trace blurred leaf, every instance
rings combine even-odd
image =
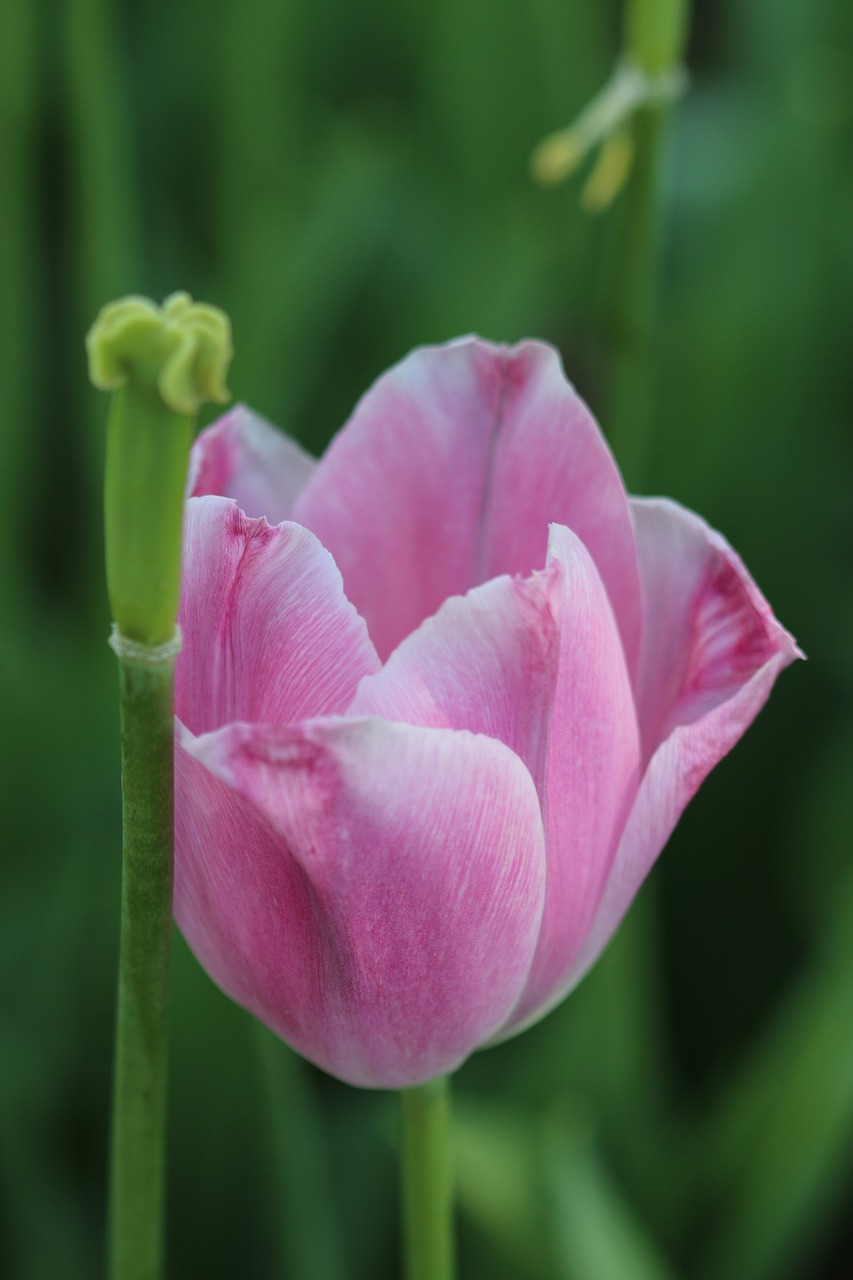
[[[453,1132],[455,1169],[460,1209],[470,1217],[486,1235],[492,1238],[526,1274],[547,1278],[552,1274],[548,1216],[545,1200],[539,1134],[535,1117],[508,1105],[459,1102],[454,1108]]]
[[[70,0],[64,8],[64,51],[70,151],[73,158],[73,182],[78,241],[81,251],[73,260],[75,311],[73,320],[82,319],[87,326],[103,304],[126,292],[143,292],[142,238],[133,106],[128,97],[128,76],[124,69],[125,51],[119,32],[119,5],[113,0]]]
[[[296,223],[272,218],[245,247],[230,287],[240,287],[233,299],[225,298],[238,338],[233,380],[238,395],[291,431],[304,418],[305,406],[328,367],[330,346],[337,339],[346,312],[378,260],[387,230],[387,213],[376,213],[387,204],[396,156],[393,140],[383,149],[356,130],[346,126],[333,132],[317,161],[317,179]],[[309,445],[321,450],[325,440],[310,428],[299,431]],[[340,424],[328,424],[327,435]]]
[[[674,1280],[674,1272],[669,1268],[635,1209],[628,1201],[607,1167],[595,1142],[593,1126],[576,1121],[572,1124],[555,1111],[543,1124],[542,1143],[546,1166],[552,1236],[558,1276],[565,1280],[658,1280]]]
[[[597,1144],[591,1117],[565,1107],[553,1107],[538,1117],[501,1104],[468,1104],[458,1106],[455,1121],[455,1157],[460,1206],[527,1274],[563,1280],[669,1280],[673,1277],[634,1210],[608,1169]]]
[[[731,1083],[710,1126],[707,1164],[713,1198],[722,1202],[719,1222],[715,1224],[699,1274],[709,1278],[724,1275],[734,1280],[764,1280],[790,1274],[839,1202],[841,1176],[850,1177],[853,1142],[853,1019],[850,1014],[853,985],[853,880],[849,880],[815,960],[784,1004],[739,1077]]]

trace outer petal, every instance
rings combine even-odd
[[[755,673],[777,656],[783,657],[782,667],[801,654],[791,636],[782,628],[734,549],[698,516],[669,499],[631,499],[631,507],[637,531],[647,608],[637,700],[646,760],[677,726],[692,723],[738,694]]]
[[[649,606],[640,696],[645,748],[651,756],[618,850],[609,882],[572,978],[576,983],[605,947],[690,799],[715,764],[733,747],[763,706],[780,671],[801,654],[790,634],[781,627],[739,558],[723,539],[694,514],[668,500],[634,500],[634,508]]]
[[[176,669],[176,712],[195,734],[206,732],[236,720],[276,723],[342,711],[349,704],[361,677],[379,667],[364,623],[344,596],[340,575],[330,556],[311,533],[293,523],[272,527],[264,519],[248,520],[232,500],[210,497],[189,500],[186,504],[181,622],[185,642]]]
[[[217,495],[234,499],[246,515],[253,517],[265,516],[272,525],[290,518],[295,501],[316,467],[316,461],[295,442],[264,419],[244,406],[238,405],[199,434],[191,451],[188,496]]]
[[[547,850],[547,886],[543,923],[531,972],[510,1025],[530,1020],[562,997],[565,978],[583,942],[605,885],[618,839],[635,796],[639,765],[639,744],[633,698],[621,644],[610,603],[589,553],[568,529],[552,525],[546,570],[526,580],[498,578],[445,605],[394,652],[381,672],[362,681],[352,711],[484,733],[500,738],[523,759],[536,783],[545,822]]]
[[[340,566],[348,594],[367,621],[373,641],[383,659],[447,598],[503,573],[528,575],[544,563],[549,521],[571,526],[590,550],[610,596],[632,669],[639,640],[641,598],[634,532],[622,483],[607,446],[587,409],[566,380],[556,352],[543,344],[527,342],[509,350],[470,338],[446,346],[417,350],[373,385],[330,448],[297,502],[293,517],[315,532]]]
[[[289,729],[237,724],[198,739],[180,731],[177,760],[176,919],[201,962],[222,988],[318,1065],[353,1084],[394,1088],[411,1086],[453,1069],[506,1019],[529,969],[542,909],[545,852],[538,804],[530,776],[510,750],[484,737],[369,721],[324,720]]]

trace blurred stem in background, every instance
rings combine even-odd
[[[629,492],[643,491],[647,484],[647,468],[652,434],[655,363],[653,335],[661,261],[663,160],[672,104],[684,89],[686,77],[682,64],[688,28],[689,0],[627,0],[624,12],[624,47],[616,77],[637,75],[643,90],[604,142],[598,163],[587,185],[587,205],[594,211],[619,193],[614,209],[609,258],[602,273],[602,324],[608,356],[609,397],[602,418]],[[647,888],[602,961],[598,978],[600,1032],[608,1048],[602,1061],[612,1122],[625,1132],[625,1153],[639,1186],[650,1176],[662,1177],[665,1169],[655,1167],[662,1146],[655,1140],[670,1071],[668,1038],[664,1014],[660,918],[655,886]]]
[[[21,555],[20,532],[27,513],[28,483],[34,460],[35,410],[32,400],[37,380],[32,376],[39,331],[36,318],[38,293],[30,272],[37,261],[37,231],[31,212],[35,202],[33,151],[35,107],[39,86],[36,62],[37,17],[34,6],[25,3],[10,6],[4,13],[3,37],[0,41],[0,154],[3,158],[3,179],[0,183],[0,328],[3,347],[3,412],[7,425],[0,433],[0,577],[4,590],[4,623],[9,623],[8,613],[18,605],[30,605],[33,591],[26,558]]]
[[[172,918],[174,819],[174,667],[181,640],[175,626],[179,607],[184,493],[194,418],[203,402],[228,400],[224,379],[232,355],[228,318],[211,307],[194,305],[187,294],[175,294],[159,309],[143,298],[127,298],[103,308],[88,335],[89,372],[96,388],[114,391],[108,430],[104,502],[107,584],[114,624],[111,642],[120,662],[122,790],[122,895],[110,1187],[109,1273],[114,1280],[154,1280],[162,1274],[168,1000]]]
[[[404,1237],[404,1273],[406,1280],[452,1280],[454,1274],[453,1247],[453,1198],[450,1147],[450,1088],[448,1077],[440,1077],[421,1086],[402,1091],[402,1197]]]
[[[629,491],[644,488],[653,404],[654,364],[652,342],[662,243],[662,168],[673,100],[683,85],[682,61],[687,38],[689,11],[688,0],[628,0],[625,11],[625,62],[638,69],[650,84],[662,87],[634,110],[629,122],[632,159],[625,187],[615,211],[614,240],[605,291],[603,323],[610,352],[610,401],[604,420]]]
[[[640,73],[641,81],[650,87],[645,99],[634,106],[624,122],[631,158],[614,216],[611,258],[603,278],[605,335],[609,349],[609,402],[603,418],[629,492],[643,489],[652,427],[653,351],[652,338],[662,236],[662,157],[673,99],[682,91],[684,76],[682,65],[688,22],[688,0],[627,0],[624,15],[623,66]],[[662,1011],[658,921],[654,895],[647,892],[601,965],[603,1027],[609,1028],[610,1051],[606,1068],[611,1078],[611,1095],[618,1111],[617,1123],[628,1124],[632,1113],[653,1123],[666,1078],[666,1038]],[[638,1163],[648,1158],[640,1127],[639,1142],[628,1146]],[[604,148],[597,168],[606,173],[609,159]]]
[[[615,211],[611,258],[604,282],[603,325],[609,356],[610,404],[602,417],[629,490],[643,487],[651,410],[652,370],[651,345],[655,296],[660,264],[662,161],[672,103],[683,91],[687,78],[682,63],[688,27],[688,0],[626,0],[623,49],[612,76],[569,126],[543,139],[531,158],[532,176],[545,185],[559,182],[571,175],[594,149],[598,155],[582,191],[580,201],[590,214],[604,211],[620,196]]]

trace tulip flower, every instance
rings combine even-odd
[[[222,989],[318,1066],[355,1085],[405,1089],[453,1070],[476,1048],[519,1032],[564,998],[602,952],[697,787],[748,727],[797,649],[726,540],[672,500],[628,498],[606,442],[550,347],[534,341],[507,348],[465,339],[416,351],[377,381],[319,463],[247,409],[238,408],[201,434],[192,455],[181,613],[184,647],[177,666],[176,918],[196,956]]]

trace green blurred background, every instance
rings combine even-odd
[[[237,339],[232,390],[319,452],[371,380],[413,345],[472,331],[500,340],[536,335],[557,343],[576,385],[604,418],[609,370],[598,306],[618,210],[592,220],[578,208],[578,183],[543,192],[528,180],[528,155],[540,136],[567,122],[609,73],[619,46],[619,4],[582,0],[380,0],[64,1],[5,0],[0,43],[0,529],[3,840],[0,898],[0,1272],[8,1280],[97,1276],[101,1261],[119,886],[119,796],[116,685],[102,575],[100,492],[106,402],[87,389],[82,336],[101,303],[129,290],[159,298],[179,286],[230,311]],[[455,1079],[461,1275],[510,1280],[838,1280],[853,1273],[853,806],[850,353],[853,247],[853,13],[848,0],[703,0],[693,17],[689,56],[693,79],[670,141],[662,298],[653,351],[658,395],[642,487],[693,505],[732,540],[811,661],[785,674],[760,720],[701,790],[609,953],[569,1002],[517,1041],[475,1056]],[[217,992],[176,939],[170,1120],[170,1275],[375,1280],[399,1274],[395,1098],[347,1089],[301,1063]]]

